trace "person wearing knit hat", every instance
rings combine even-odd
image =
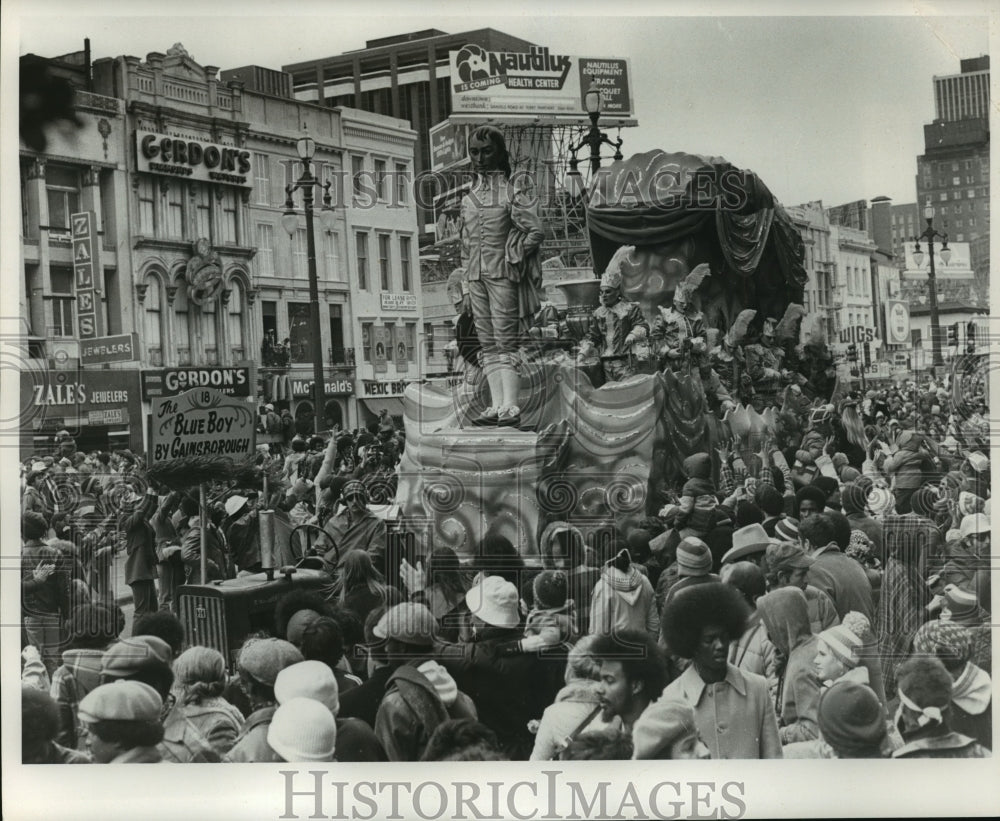
[[[867,514],[867,494],[863,488],[856,484],[845,484],[841,491],[841,505],[852,530],[862,531],[874,544],[879,554],[881,554],[883,543],[883,528],[881,523]]]
[[[312,699],[300,697],[290,699],[277,708],[267,728],[267,742],[282,761],[293,763],[300,762],[334,762],[337,737],[334,717],[325,705]]]
[[[519,649],[523,652],[531,652],[574,640],[576,635],[575,625],[574,602],[568,598],[568,574],[561,570],[544,570],[533,579],[532,584],[534,605],[526,620],[523,640],[519,641]]]
[[[951,724],[953,730],[973,738],[985,747],[992,748],[992,682],[989,674],[971,661],[974,638],[972,631],[961,625],[950,622],[932,621],[921,626],[914,638],[912,655],[939,658],[952,679]]]
[[[720,581],[720,577],[711,572],[712,568],[712,558],[709,546],[700,539],[690,536],[681,540],[676,549],[676,560],[677,579],[665,589],[663,600],[664,606],[680,593],[685,590],[701,584]]]
[[[659,611],[657,607],[655,591],[646,575],[633,563],[627,550],[620,550],[602,567],[600,576],[591,592],[589,633],[613,636],[623,630],[645,630],[655,637],[659,630]],[[704,542],[693,538],[688,540],[691,550],[685,553],[684,559],[692,568],[705,566],[705,558],[701,548],[708,549]],[[699,584],[705,576],[689,576],[680,579],[674,586]]]
[[[821,488],[813,484],[801,488],[796,492],[794,513],[800,522],[812,515],[822,513],[825,508],[828,494]]]
[[[632,760],[675,760],[694,759],[701,760],[710,758],[710,751],[701,738],[695,722],[694,709],[687,703],[660,699],[647,707],[633,726],[632,736],[633,744]]]
[[[95,763],[159,763],[162,759],[156,746],[163,737],[163,729],[159,720],[163,702],[159,694],[150,686],[138,681],[121,680],[97,687],[81,700],[77,712],[85,732],[87,749]]]
[[[974,627],[987,623],[989,619],[988,613],[979,605],[976,594],[961,588],[954,584],[947,584],[944,588],[941,614],[939,619],[970,627]]]
[[[348,554],[355,550],[365,550],[370,554],[374,568],[384,571],[387,540],[387,528],[385,520],[375,515],[369,508],[370,498],[368,489],[361,480],[351,479],[341,489],[342,508],[326,522],[323,529],[327,533],[335,547],[330,548],[323,556],[324,567],[333,575]]]
[[[950,707],[952,698],[953,680],[939,658],[911,657],[900,666],[898,672],[898,686],[899,706],[894,720],[904,742],[903,746],[893,752],[893,758],[988,758],[991,753],[971,737],[953,731],[950,722]]]
[[[865,684],[841,679],[824,691],[820,698],[818,710],[818,724],[823,739],[837,757],[843,759],[884,758],[887,741],[887,731],[884,709],[875,692]]]
[[[799,521],[797,518],[786,516],[779,520],[775,526],[774,538],[779,541],[798,543],[798,529]]]
[[[860,655],[866,642],[870,642],[873,638],[870,621],[862,614],[853,611],[846,614],[842,623],[819,632],[817,638],[817,652],[813,663],[818,678],[826,686],[844,678],[867,685],[869,681],[868,669],[863,665]]]
[[[267,731],[276,709],[274,686],[277,676],[283,669],[304,660],[301,652],[291,642],[274,638],[254,638],[246,641],[237,658],[237,671],[239,675],[239,685],[249,699],[251,712],[243,723],[233,746],[227,755],[226,760],[239,763],[260,762],[273,762],[278,760],[276,753],[268,744]]]
[[[856,468],[849,465],[844,467],[840,470],[839,477],[842,484],[845,484],[855,482],[862,477],[861,472]]]
[[[298,697],[312,699],[325,705],[332,715],[336,716],[339,710],[339,693],[336,679],[331,669],[323,662],[307,660],[290,665],[279,672],[274,683],[274,694],[279,705]]]
[[[708,453],[696,453],[683,460],[683,470],[688,478],[682,488],[676,522],[676,526],[682,531],[681,536],[691,535],[703,537],[713,525],[718,502],[711,476],[712,465],[711,458]]]

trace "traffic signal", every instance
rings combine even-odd
[[[863,362],[866,368],[871,366],[871,351],[869,343],[865,342],[867,343],[863,343]]]
[[[857,345],[854,343],[850,343],[847,348],[847,357],[848,361],[853,362],[857,362],[858,358],[858,354]]]
[[[958,324],[957,322],[948,327],[947,346],[958,346]]]
[[[969,321],[967,325],[967,331],[966,335],[967,341],[967,353],[975,353],[975,321]]]

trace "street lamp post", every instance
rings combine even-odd
[[[297,141],[296,148],[303,165],[303,171],[298,180],[286,186],[286,196],[285,211],[282,217],[282,224],[289,236],[293,238],[298,228],[298,215],[294,209],[293,192],[301,189],[306,223],[307,252],[310,308],[310,329],[313,372],[314,429],[317,434],[322,429],[324,394],[323,366],[318,282],[313,217],[314,187],[322,184],[313,174],[311,169],[316,143],[307,133]],[[331,207],[330,182],[324,184],[323,207],[320,212],[320,218],[325,229],[332,230],[336,214]]]
[[[624,141],[619,137],[615,142],[608,138],[607,134],[601,131],[598,124],[601,113],[601,92],[595,81],[592,83],[584,97],[584,106],[590,119],[591,125],[589,130],[577,144],[570,146],[571,158],[569,162],[569,180],[570,187],[578,191],[583,189],[578,168],[577,152],[586,145],[590,150],[589,158],[591,167],[591,173],[595,174],[601,166],[601,159],[600,148],[605,144],[615,148],[614,161],[622,160],[621,147]]]
[[[913,255],[916,264],[919,268],[924,260],[919,241],[926,240],[928,246],[929,266],[929,274],[928,279],[932,346],[932,366],[936,369],[943,364],[941,355],[940,342],[940,331],[935,268],[934,239],[941,239],[941,256],[946,265],[950,261],[951,252],[948,246],[948,234],[937,232],[932,225],[934,211],[929,200],[923,212],[927,226],[923,233],[914,239],[915,244]]]

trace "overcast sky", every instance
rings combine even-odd
[[[434,27],[450,33],[488,26],[564,53],[582,56],[630,58],[638,128],[624,130],[625,154],[659,148],[719,156],[758,173],[786,205],[819,199],[828,205],[887,194],[897,203],[914,201],[915,157],[922,152],[922,126],[934,117],[932,76],[959,73],[959,59],[989,52],[988,10],[992,7],[994,37],[997,2],[886,3],[838,3],[840,10],[884,16],[791,17],[781,4],[768,7],[776,16],[736,17],[745,11],[737,4],[703,3],[698,8],[716,16],[647,16],[691,12],[689,7],[661,2],[655,6],[621,2],[597,4],[545,2],[550,17],[490,15],[492,7],[509,15],[519,4],[465,2],[448,7],[427,3],[369,3],[365,4],[229,2],[106,2],[90,4],[34,0],[17,11],[20,52],[50,56],[81,49],[84,37],[90,37],[94,58],[161,51],[180,41],[198,62],[228,68],[254,63],[270,68],[365,47],[365,40]],[[636,17],[583,17],[613,7]],[[101,9],[114,17],[77,16],[81,7]],[[292,10],[287,17],[272,17],[278,8]],[[466,16],[454,16],[455,9],[470,10]]]

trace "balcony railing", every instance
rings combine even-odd
[[[275,345],[265,342],[261,349],[261,366],[266,368],[281,369],[287,369],[294,364],[303,365],[312,363],[312,349],[310,344],[303,342],[287,345]],[[344,368],[352,368],[356,367],[355,348],[327,348],[323,367]]]
[[[328,357],[328,364],[333,367],[337,367],[352,368],[356,366],[355,355],[355,348],[330,348],[327,353]]]

